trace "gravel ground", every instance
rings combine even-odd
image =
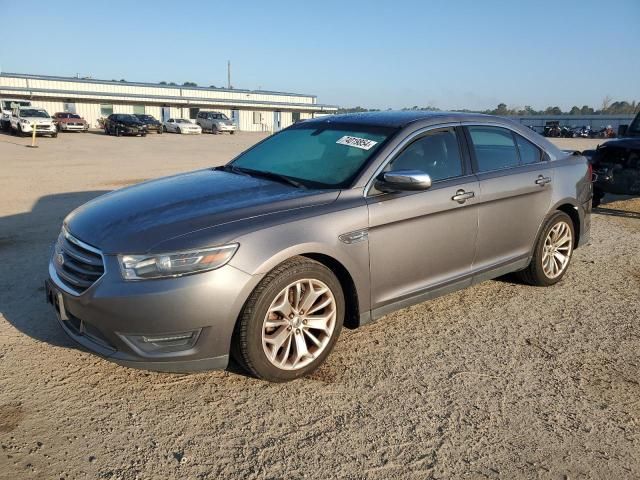
[[[29,140],[0,135],[0,479],[296,478],[386,479],[391,478],[640,478],[640,254],[640,199],[610,200],[593,215],[592,244],[576,251],[570,271],[559,285],[547,289],[524,286],[510,278],[495,280],[393,314],[366,328],[344,332],[328,362],[310,378],[283,385],[268,384],[230,371],[177,376],[122,368],[76,348],[56,325],[53,311],[44,303],[43,285],[49,248],[67,211],[100,193],[145,179],[223,162],[261,137],[257,135],[182,137],[175,135],[117,138],[94,134],[65,134],[56,139],[41,139],[37,150],[25,148]],[[585,149],[586,142],[564,140],[561,148]]]

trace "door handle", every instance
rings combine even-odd
[[[467,199],[473,198],[475,195],[475,193],[471,191],[466,193],[463,189],[459,189],[456,193],[452,198],[452,200],[456,201],[461,204],[465,203]]]
[[[551,183],[551,178],[549,177],[544,177],[543,175],[539,175],[535,182],[538,185],[543,186],[549,183]]]

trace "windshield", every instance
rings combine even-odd
[[[148,115],[134,115],[139,119],[145,121],[154,121],[154,119],[152,116]]]
[[[216,119],[228,120],[228,117],[224,114],[218,113],[216,114],[212,114],[209,118]]]
[[[638,114],[633,121],[629,127],[627,131],[627,134],[631,136],[640,136],[640,113],[638,113]]]
[[[188,120],[184,119],[176,119],[175,121],[178,123],[193,123]]]
[[[321,188],[343,188],[349,186],[366,165],[368,161],[384,142],[390,138],[396,130],[384,127],[373,127],[346,125],[327,125],[299,124],[270,137],[239,156],[231,163],[233,167],[285,176],[305,185]]]
[[[47,112],[43,110],[33,109],[24,109],[24,108],[20,110],[20,116],[25,117],[50,118]]]
[[[5,110],[10,110],[17,107],[26,107],[30,106],[30,102],[26,101],[3,101],[3,106],[1,107]]]
[[[81,118],[79,115],[70,113],[63,113],[58,115],[59,118],[72,118],[77,119]]]

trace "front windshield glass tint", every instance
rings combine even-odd
[[[242,154],[232,162],[232,166],[250,170],[273,173],[289,177],[307,186],[323,188],[343,188],[348,186],[362,170],[372,156],[396,130],[389,128],[371,128],[355,126],[323,125],[308,125],[290,128],[270,137],[250,150]]]
[[[176,122],[179,123],[191,123],[191,122],[185,119],[176,119]]]
[[[211,118],[216,119],[228,120],[228,117],[224,114],[213,114],[211,117]]]
[[[21,109],[19,114],[23,117],[30,117],[45,118],[49,118],[49,116],[47,112],[43,110],[31,109]]]

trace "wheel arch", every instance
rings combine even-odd
[[[347,268],[338,260],[328,255],[319,253],[306,253],[298,255],[316,261],[324,265],[334,273],[340,282],[343,291],[345,302],[345,311],[344,326],[350,329],[356,329],[359,325],[359,311],[358,292],[353,278]]]

